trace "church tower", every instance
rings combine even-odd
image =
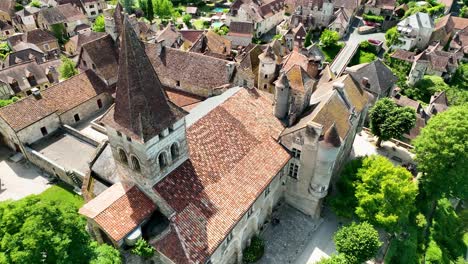
[[[272,93],[274,88],[273,81],[277,78],[277,74],[279,67],[280,62],[280,58],[274,54],[272,47],[269,45],[263,53],[259,55],[259,64],[258,89]]]
[[[154,184],[188,159],[188,148],[186,140],[185,121],[185,111],[169,101],[159,79],[146,54],[143,46],[132,27],[126,16],[122,28],[118,79],[117,83],[115,104],[103,118],[115,162],[131,171],[132,176],[147,184]]]

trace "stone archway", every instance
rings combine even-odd
[[[238,262],[238,257],[239,253],[236,246],[238,242],[238,240],[233,240],[235,241],[231,241],[230,245],[227,252],[225,253],[224,262],[222,263],[229,264],[237,264]]]

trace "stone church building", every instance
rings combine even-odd
[[[87,217],[91,233],[100,241],[110,243],[118,247],[133,244],[137,238],[142,237],[155,247],[162,263],[241,263],[243,250],[269,217],[278,201],[283,200],[311,217],[319,217],[322,202],[327,193],[333,176],[349,155],[355,135],[362,126],[369,106],[369,95],[347,75],[317,86],[307,94],[310,104],[301,103],[301,115],[297,114],[296,94],[297,83],[286,81],[287,73],[274,83],[275,95],[253,88],[235,87],[202,102],[187,112],[170,101],[143,45],[127,19],[124,20],[121,38],[119,64],[115,103],[102,118],[109,140],[100,145],[83,183],[83,194],[87,202],[79,211]],[[289,116],[293,111],[296,115],[292,120]],[[301,69],[294,71],[301,76]]]

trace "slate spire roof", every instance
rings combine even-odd
[[[331,127],[325,132],[324,137],[324,141],[329,144],[336,148],[340,146],[341,144],[341,142],[336,126],[334,122]]]
[[[185,116],[186,112],[169,101],[160,81],[145,52],[145,50],[126,16],[123,25],[123,30],[121,38],[121,46],[119,64],[119,71],[116,94],[115,106],[113,110],[113,120],[109,120],[108,124],[124,131],[130,136],[145,142],[152,138]]]
[[[115,29],[116,31],[118,36],[120,36],[122,32],[123,14],[123,8],[119,1],[114,10],[113,19],[114,17]]]

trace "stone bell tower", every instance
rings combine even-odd
[[[143,45],[139,40],[127,17],[124,20],[121,38],[121,45],[119,63],[119,71],[116,92],[115,105],[108,112],[103,119],[108,135],[110,144],[115,162],[131,171],[133,176],[145,185],[152,186],[177,167],[188,158],[188,149],[185,132],[185,111],[169,101],[160,81],[145,52]]]

